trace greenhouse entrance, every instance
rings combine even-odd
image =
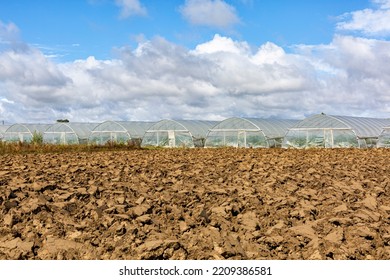
[[[60,138],[61,144],[65,144],[66,142],[66,136],[65,132],[61,132],[60,134]]]
[[[237,132],[237,146],[238,148],[259,147],[267,147],[267,144],[264,138],[259,137],[260,130],[242,130]]]
[[[331,148],[333,145],[333,135],[332,130],[328,129],[325,129],[324,132],[324,144],[325,148]]]
[[[171,131],[168,131],[168,146],[170,147],[174,147],[176,146],[175,139],[175,132],[173,130],[169,130]]]
[[[383,147],[386,148],[390,148],[390,127],[385,127],[380,135],[377,143],[377,147],[379,148]]]
[[[110,140],[109,141],[113,143],[117,143],[118,139],[117,141],[117,133],[115,132],[109,132],[110,134]]]
[[[238,147],[246,147],[246,131],[239,131],[238,134],[238,142],[237,140]]]
[[[189,131],[187,130],[170,130],[162,131],[148,130],[148,134],[153,133],[155,133],[156,139],[156,146],[168,147],[169,148],[180,146],[191,146],[192,139],[189,135]],[[147,139],[145,140],[149,140],[151,139]]]

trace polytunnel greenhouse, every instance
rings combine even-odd
[[[150,122],[132,121],[107,121],[100,124],[93,129],[89,136],[88,142],[91,144],[96,144],[101,145],[109,142],[118,143],[127,143],[131,142],[135,144],[140,144],[143,136],[146,130],[155,123]]]
[[[4,132],[3,141],[10,142],[32,142],[35,134],[38,138],[39,137],[43,136],[43,134],[50,126],[50,124],[13,124]]]
[[[378,138],[377,147],[380,148],[390,148],[390,126],[386,127],[384,127],[381,133]]]
[[[5,131],[10,127],[7,125],[0,125],[0,141],[3,139]]]
[[[281,147],[284,136],[288,129],[294,126],[299,121],[295,120],[264,119],[250,118],[243,118],[233,117],[222,121],[212,128],[210,129],[205,142],[205,147],[225,147],[223,146],[238,147],[266,148],[275,147]]]
[[[65,145],[70,144],[83,144],[87,143],[89,135],[94,127],[98,126],[98,123],[70,123],[72,122],[67,123],[57,122],[49,127],[43,134],[43,142],[51,144],[61,144]]]
[[[298,123],[297,125],[289,129],[285,136],[282,147],[287,148],[308,148],[313,147],[336,148],[349,148],[353,147],[366,148],[375,147],[379,136],[383,128],[390,125],[390,119],[383,119],[343,116],[334,116],[322,114],[318,114],[307,118]]]
[[[146,131],[141,144],[142,147],[152,146],[169,147],[203,147],[209,129],[219,123],[214,121],[190,120],[169,120],[165,119],[158,122],[153,125]]]

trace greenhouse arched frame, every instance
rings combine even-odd
[[[52,125],[48,124],[14,124],[7,128],[7,129],[4,133],[3,137],[3,141],[8,142],[32,142],[35,134],[40,135],[38,136],[43,136],[43,133]]]
[[[378,138],[377,147],[380,148],[390,148],[390,126],[386,127],[384,127],[381,133]]]
[[[289,129],[284,138],[282,146],[284,148],[309,148],[313,147],[332,148],[369,148],[376,147],[379,136],[383,128],[390,124],[390,119],[385,119],[345,116],[338,116],[321,114],[317,114],[304,119],[295,126]]]
[[[219,123],[215,121],[191,120],[176,120],[164,119],[154,124],[146,131],[141,144],[142,147],[152,146],[167,147],[204,147],[204,143],[209,129]]]
[[[154,124],[153,122],[133,121],[105,121],[94,128],[91,132],[89,136],[88,143],[93,144],[102,145],[108,143],[115,143],[128,144],[126,143],[140,144],[143,136],[145,132],[148,128]]]
[[[75,144],[86,144],[88,140],[89,135],[94,127],[98,126],[98,123],[85,123],[57,122],[49,127],[43,134],[43,142],[50,144],[60,144],[64,145]]]
[[[288,129],[295,125],[300,121],[296,120],[266,119],[232,117],[222,121],[212,128],[210,129],[206,138],[205,147],[229,147],[262,148],[281,147],[284,136]]]
[[[4,136],[5,131],[9,128],[9,125],[0,125],[0,140],[1,142]]]

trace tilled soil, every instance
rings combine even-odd
[[[175,259],[253,259],[390,259],[390,149],[373,149],[369,150],[349,149],[288,150],[278,149],[172,149],[82,153],[7,155],[0,156],[0,259]]]

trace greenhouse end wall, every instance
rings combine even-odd
[[[377,146],[378,138],[383,128],[389,124],[390,119],[383,119],[359,117],[341,116],[337,116],[327,115],[322,113],[308,117],[289,129],[285,136],[282,147],[287,148],[309,148],[313,147],[334,148],[352,148],[356,147],[361,148],[372,148]]]
[[[378,138],[377,147],[380,148],[390,148],[390,127],[388,128],[384,128],[382,132]]]
[[[44,124],[14,124],[9,127],[4,133],[3,137],[3,141],[8,142],[14,143],[17,142],[24,142],[28,143],[36,141],[41,141],[44,131],[50,127],[50,125]]]
[[[43,139],[44,143],[65,145],[86,144],[89,135],[92,130],[98,123],[67,123],[57,122],[49,127],[43,134]]]
[[[90,144],[103,145],[107,143],[112,143],[123,144],[128,143],[131,139],[130,135],[126,132],[114,131],[107,131],[103,132],[92,132],[89,138],[88,143]]]
[[[190,147],[190,148],[202,145],[203,141],[202,139],[194,139],[188,131],[149,131],[145,133],[145,134],[142,140],[142,146],[146,147],[148,146],[171,147]]]
[[[0,125],[0,140],[1,142],[4,136],[4,134],[9,127],[9,126],[4,125]]]
[[[126,144],[132,145],[139,146],[142,140],[142,138],[147,128],[148,128],[153,124],[152,122],[130,121],[105,121],[94,128],[91,132],[89,136],[88,143],[90,144],[103,145],[107,143]]]
[[[282,146],[284,148],[311,148],[315,147],[328,148],[348,148],[359,147],[364,144],[359,143],[358,139],[356,135],[352,130],[348,129],[290,129],[287,133],[284,139]]]
[[[80,143],[78,138],[76,134],[72,132],[55,132],[51,133],[44,133],[44,137],[43,139],[44,143],[51,144],[71,145],[72,144],[83,144],[81,143]]]
[[[205,147],[211,147],[209,148],[218,147],[239,147],[254,148],[271,147],[276,145],[276,141],[270,141],[272,144],[269,143],[264,135],[261,131],[225,131],[210,131],[206,139]]]
[[[191,148],[196,147],[204,147],[204,145],[207,133],[210,128],[218,123],[214,121],[192,120],[176,120],[164,119],[151,126],[144,134],[141,145],[143,147],[153,146],[164,147],[187,147]]]
[[[296,120],[280,119],[265,119],[253,118],[231,117],[220,122],[209,130],[206,139],[205,147],[234,147],[257,148],[264,148],[281,147],[284,136],[288,129],[289,129],[299,122]]]

